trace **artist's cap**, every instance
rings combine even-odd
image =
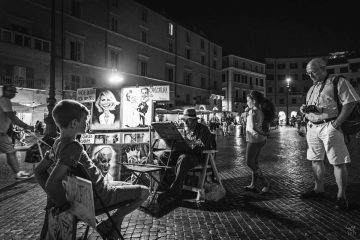
[[[191,108],[187,108],[189,109],[185,109],[183,112],[183,116],[182,118],[183,120],[190,119],[198,119],[197,115],[196,117],[196,113],[195,109]]]

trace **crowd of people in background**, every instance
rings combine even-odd
[[[335,181],[338,189],[334,206],[335,210],[345,210],[349,208],[349,204],[346,192],[348,179],[346,164],[351,162],[341,126],[360,98],[346,78],[340,77],[339,97],[341,101],[341,107],[337,106],[334,95],[334,77],[327,74],[325,61],[317,58],[310,61],[306,67],[307,73],[314,83],[307,94],[306,99],[306,104],[302,105],[298,112],[286,119],[289,127],[296,127],[300,136],[305,136],[308,145],[306,158],[311,164],[314,174],[314,185],[300,195],[300,199],[323,199],[325,195],[325,167],[324,162],[325,158],[333,166]],[[252,90],[247,96],[247,106],[238,118],[228,112],[224,112],[219,115],[213,114],[206,119],[202,116],[198,117],[195,108],[185,109],[181,118],[178,122],[173,122],[177,127],[184,128],[183,135],[187,148],[182,150],[174,149],[171,156],[166,160],[175,162],[175,176],[168,190],[159,194],[157,200],[162,206],[181,200],[183,186],[188,170],[204,162],[203,150],[216,149],[216,143],[215,134],[221,132],[224,137],[230,136],[230,128],[240,124],[240,133],[246,141],[246,165],[251,173],[249,185],[243,187],[244,191],[265,195],[271,191],[272,180],[264,174],[259,165],[259,156],[268,139],[271,127],[278,127],[280,120],[275,114],[275,105],[260,92]],[[84,168],[88,175],[89,180],[95,183],[94,189],[102,194],[106,206],[129,201],[128,205],[117,209],[112,216],[116,226],[119,230],[125,216],[140,206],[149,197],[149,189],[145,186],[120,182],[106,181],[103,176],[109,167],[109,160],[113,155],[112,150],[107,145],[95,153],[96,157],[90,158],[82,145],[78,141],[77,136],[87,131],[90,112],[84,105],[73,100],[62,100],[54,107],[53,116],[56,124],[60,131],[60,135],[35,170],[36,177],[40,185],[50,197],[49,206],[55,206],[60,209],[70,207],[61,182],[69,172],[75,171],[78,164]],[[45,127],[41,121],[37,121],[35,126],[29,126],[18,118],[13,111],[10,99],[14,98],[17,92],[14,86],[3,87],[4,95],[0,97],[0,119],[4,124],[0,126],[0,153],[6,153],[8,163],[15,175],[16,180],[26,179],[30,177],[28,173],[19,169],[19,165],[15,153],[14,144],[20,132],[24,130],[30,130],[43,136]],[[103,238],[120,236],[109,225],[109,220],[105,220],[96,226],[96,229]],[[148,89],[142,89],[143,98],[139,107],[141,126],[145,125],[145,114],[147,110]],[[99,107],[103,107],[104,119],[113,121],[115,116],[109,115],[105,116],[110,108],[99,99]],[[94,202],[96,209],[101,209],[97,198]],[[102,120],[102,114],[99,118],[100,124]],[[13,131],[10,136],[8,130]]]

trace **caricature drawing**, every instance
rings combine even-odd
[[[115,129],[120,127],[119,122],[119,111],[117,107],[120,103],[116,98],[113,92],[109,90],[104,90],[102,91],[101,91],[95,103],[94,102],[93,115],[91,129]],[[94,111],[96,108],[96,112]]]
[[[141,97],[140,102],[137,108],[137,110],[139,113],[140,126],[145,126],[145,116],[148,111],[149,107],[148,103],[147,103],[149,99],[149,88],[142,88],[141,91]]]

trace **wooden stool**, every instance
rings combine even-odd
[[[209,171],[207,170],[212,170],[215,180],[223,187],[215,162],[215,154],[219,151],[215,150],[205,150],[201,152],[203,153],[201,154],[206,154],[206,159],[204,165],[199,165],[195,167],[188,171],[188,176],[189,174],[191,175],[194,171],[198,171],[200,170],[201,172],[199,176],[199,180],[196,187],[184,184],[183,189],[198,193],[197,194],[197,196],[195,200],[198,202],[200,201],[204,201],[205,194],[204,185],[206,177]]]

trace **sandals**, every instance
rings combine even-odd
[[[260,192],[255,188],[257,187],[250,187],[248,186],[244,187],[244,190],[248,192],[259,193],[262,195],[268,194],[270,191],[272,187],[272,186],[273,185],[269,184],[268,185],[263,187]]]

